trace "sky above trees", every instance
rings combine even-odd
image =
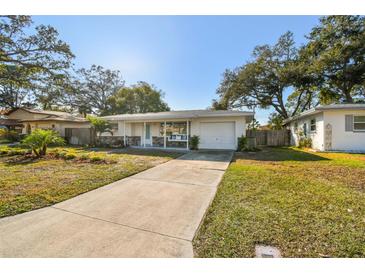
[[[283,33],[289,30],[294,33],[295,42],[299,45],[306,41],[304,36],[318,23],[318,17],[311,16],[167,16],[36,16],[32,17],[35,24],[50,24],[58,30],[60,38],[69,44],[76,57],[73,61],[76,68],[88,67],[95,63],[111,69],[120,70],[123,78],[128,85],[134,84],[138,81],[145,81],[154,85],[165,93],[165,100],[173,110],[205,108],[211,105],[211,100],[217,98],[216,91],[222,78],[222,74],[226,68],[233,68],[251,59],[251,54],[254,47],[261,44],[274,44]],[[266,123],[268,115],[272,110],[257,110],[257,118],[261,124]]]

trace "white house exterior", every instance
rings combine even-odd
[[[178,148],[189,149],[189,142],[191,137],[195,135],[200,137],[199,149],[226,149],[233,150],[237,148],[237,138],[245,134],[246,130],[246,125],[253,119],[253,112],[235,111],[194,110],[186,111],[174,111],[153,113],[116,115],[102,117],[112,123],[114,129],[111,138],[120,137],[126,145],[141,147]]]
[[[365,152],[365,104],[336,104],[334,105],[320,106],[304,112],[297,116],[286,120],[285,122],[291,132],[291,139],[292,145],[298,145],[299,140],[298,135],[298,131],[302,131],[304,135],[312,139],[312,147],[317,150],[324,151],[354,151]]]

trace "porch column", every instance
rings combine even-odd
[[[166,121],[164,121],[164,147],[166,150]]]
[[[124,120],[124,145],[126,148],[127,143],[126,145],[126,123]]]
[[[189,120],[187,120],[187,150],[189,150]]]
[[[143,147],[145,147],[145,140],[146,126],[146,122],[144,122],[143,134],[142,132],[143,136]]]

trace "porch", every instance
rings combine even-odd
[[[126,121],[122,122],[123,128],[123,143],[127,146],[141,148],[145,148],[189,150],[189,144],[191,123],[189,120],[183,121],[168,121],[136,121],[130,122]]]

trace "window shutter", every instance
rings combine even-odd
[[[353,131],[353,115],[345,115],[345,131]]]

